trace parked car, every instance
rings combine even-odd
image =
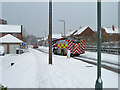
[[[38,44],[36,43],[35,42],[33,48],[38,48]]]
[[[16,54],[20,54],[24,53],[24,50],[20,48],[16,48]]]
[[[5,55],[5,51],[3,46],[0,46],[0,56],[4,56]]]

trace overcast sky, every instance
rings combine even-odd
[[[49,21],[49,13],[48,8],[49,4],[46,2],[3,2],[2,5],[2,18],[6,19],[8,22],[8,24],[23,24],[25,28],[25,32],[28,34],[32,34],[40,37],[43,36],[45,36],[45,31],[48,35],[49,29],[48,23]],[[89,26],[94,30],[96,30],[96,2],[58,2],[54,2],[53,5],[53,33],[58,33],[56,34],[63,33],[64,29],[63,23],[61,22],[56,21],[59,20],[65,20],[66,24],[66,33],[70,32],[68,31],[70,30],[79,29],[80,25],[82,27]],[[118,25],[118,3],[116,2],[106,2],[102,3],[102,26],[110,27],[114,24],[116,28]]]

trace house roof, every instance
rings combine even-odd
[[[74,30],[70,32],[65,36],[69,36],[75,33],[77,31],[75,30]]]
[[[87,28],[89,27],[84,27],[80,29],[73,35],[77,35],[80,34]]]
[[[18,38],[15,37],[10,34],[8,34],[0,38],[0,43],[22,43],[23,41],[18,39]]]
[[[21,25],[0,25],[0,33],[21,33]]]
[[[115,33],[119,33],[118,30],[118,28],[114,28],[116,29],[114,30],[113,31],[111,27],[103,27],[107,33],[111,33],[111,34]]]

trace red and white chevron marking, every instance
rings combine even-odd
[[[72,54],[72,43],[73,45],[72,41],[74,40],[68,40],[68,48]]]
[[[73,46],[73,53],[76,54],[80,54],[80,44],[78,43],[74,43]]]
[[[81,40],[81,42],[79,43],[73,43],[73,40],[66,40],[68,43],[68,51],[69,49],[71,53],[76,54],[84,53],[85,47],[85,40]]]
[[[81,45],[81,53],[84,53],[85,47],[85,40],[81,40],[80,47]]]

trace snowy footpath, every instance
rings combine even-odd
[[[95,82],[97,77],[96,73],[97,67],[93,65],[85,63],[81,61],[75,60],[73,58],[69,58],[69,59],[65,56],[61,56],[53,55],[53,65],[49,65],[48,62],[48,54],[39,51],[31,48],[29,48],[29,52],[25,53],[21,55],[6,55],[2,57],[0,57],[0,83],[6,84],[5,85],[9,88],[94,88],[95,86]],[[118,88],[118,74],[107,70],[102,68],[102,73],[103,87],[106,88]],[[16,63],[12,66],[11,67],[11,63]]]

